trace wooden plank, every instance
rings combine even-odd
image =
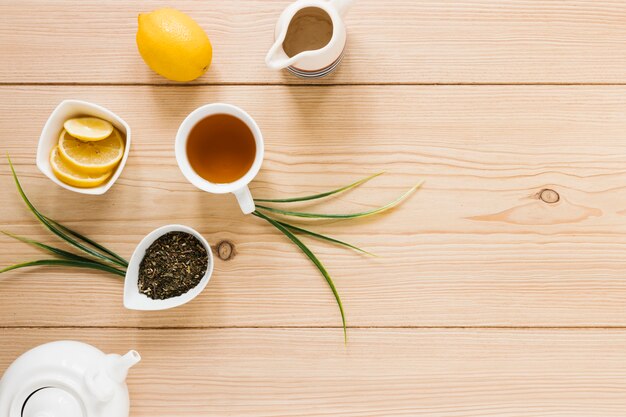
[[[394,1],[358,1],[346,19],[349,29],[349,43],[345,60],[337,74],[320,82],[329,83],[624,83],[626,62],[626,0],[605,1],[575,0],[439,1],[392,0]],[[18,2],[5,0],[0,3],[0,83],[33,83],[166,83],[164,79],[152,73],[143,63],[135,49],[136,14],[164,6],[160,1],[128,1],[104,2],[93,0],[27,0]],[[204,83],[303,83],[288,74],[270,71],[264,64],[264,57],[272,42],[275,23],[280,13],[290,0],[186,1],[170,4],[194,17],[206,30],[214,45],[214,63],[208,74],[197,81]]]
[[[206,195],[185,182],[174,161],[173,142],[178,123],[195,107],[211,100],[242,105],[256,118],[266,137],[267,159],[252,189],[257,197],[274,197],[326,190],[380,170],[388,171],[381,178],[324,206],[309,208],[327,212],[362,210],[389,201],[423,178],[425,187],[398,209],[379,217],[359,221],[321,223],[311,227],[376,252],[381,257],[367,258],[316,242],[311,243],[332,274],[344,300],[349,324],[356,326],[535,326],[626,326],[626,287],[624,279],[626,148],[623,138],[626,125],[626,87],[406,87],[300,87],[224,86],[193,88],[171,87],[0,87],[0,154],[11,154],[29,195],[41,210],[114,248],[128,258],[144,234],[166,223],[184,223],[196,228],[214,245],[225,239],[234,242],[237,254],[233,260],[216,262],[215,274],[206,291],[190,305],[167,312],[132,313],[122,308],[120,280],[91,273],[41,270],[11,274],[0,282],[0,315],[4,326],[58,325],[139,326],[340,326],[339,314],[329,289],[312,265],[285,239],[257,218],[240,215],[234,197]],[[36,140],[46,117],[59,101],[72,96],[104,104],[124,117],[133,128],[133,145],[129,162],[117,185],[104,197],[89,197],[68,192],[50,183],[34,166]],[[4,197],[0,228],[37,238],[46,238],[15,192],[5,160],[0,164],[0,184]],[[0,240],[0,265],[42,255],[4,236]],[[545,187],[558,191],[561,201],[549,205],[536,197]]]
[[[129,374],[132,416],[298,416],[352,416],[356,417],[443,416],[535,416],[558,415],[594,417],[620,416],[626,414],[626,383],[623,377],[626,367],[623,353],[626,348],[626,332],[622,330],[446,330],[360,329],[351,331],[351,340],[344,346],[339,331],[326,329],[224,329],[202,330],[66,329],[3,329],[3,342],[0,346],[0,369],[4,369],[20,353],[40,343],[58,339],[77,339],[94,344],[105,351],[123,353],[132,347],[139,351],[143,359]]]

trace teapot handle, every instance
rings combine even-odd
[[[330,0],[330,2],[335,9],[336,9],[340,16],[344,17],[347,13],[347,12],[354,2],[354,0]]]

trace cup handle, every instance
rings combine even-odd
[[[246,185],[240,189],[233,192],[236,197],[241,209],[244,214],[248,214],[252,213],[255,209],[255,204],[253,198],[249,189]]]

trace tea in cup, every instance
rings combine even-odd
[[[261,166],[264,154],[264,146],[262,134],[257,124],[244,110],[230,104],[214,103],[199,107],[187,116],[180,126],[176,137],[175,152],[178,165],[186,179],[201,190],[216,194],[231,193],[235,195],[244,214],[252,213],[255,209],[254,201],[247,186],[257,174]]]

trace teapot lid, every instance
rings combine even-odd
[[[84,417],[83,406],[79,399],[70,392],[62,388],[50,387],[46,387],[34,392],[26,401],[23,407],[22,413],[22,417]]]

